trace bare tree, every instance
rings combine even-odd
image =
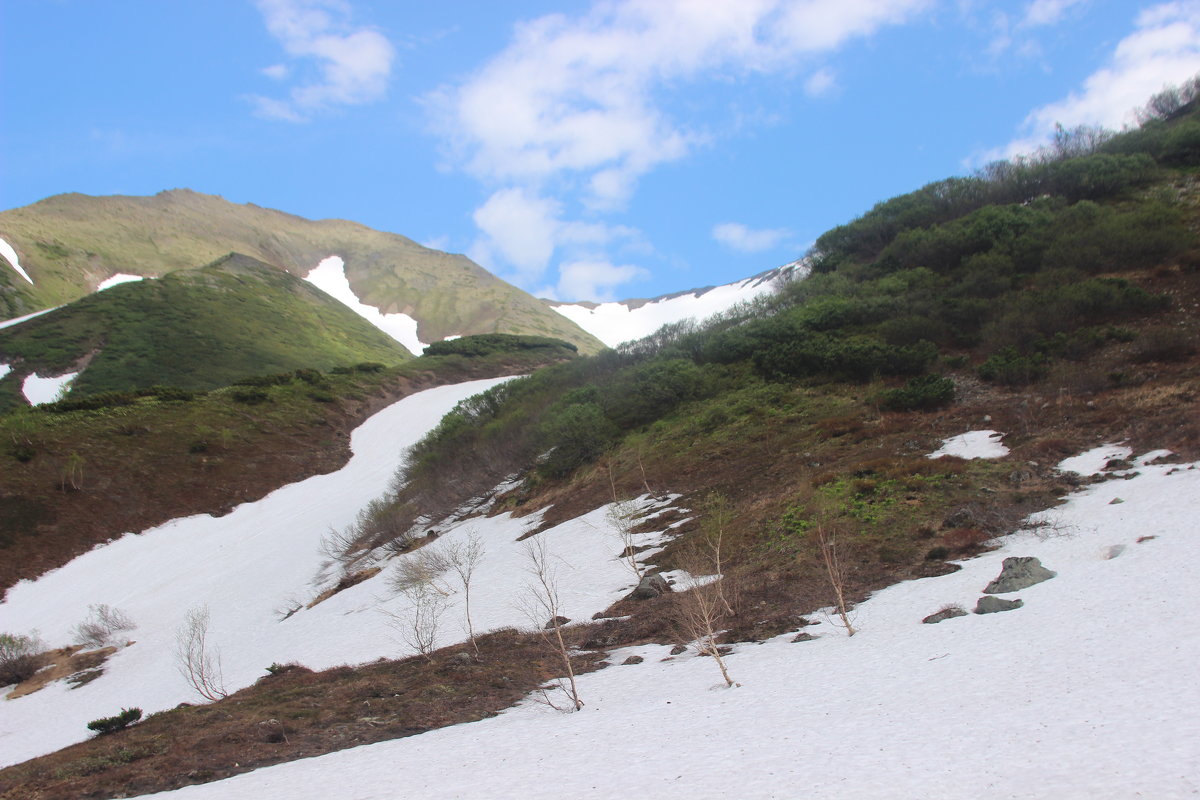
[[[728,582],[722,571],[722,540],[733,513],[727,499],[720,495],[711,495],[705,502],[699,537],[677,559],[689,578],[683,589],[674,595],[674,621],[677,634],[683,641],[701,655],[713,657],[728,688],[739,685],[731,677],[717,641],[724,622],[736,614],[728,596]]]
[[[188,611],[182,624],[176,634],[176,655],[180,672],[194,690],[205,700],[215,701],[228,696],[225,687],[219,651],[208,643],[210,616],[207,606],[198,606]]]
[[[528,587],[525,611],[546,643],[561,660],[566,676],[557,680],[557,686],[567,697],[571,707],[561,706],[544,694],[545,702],[560,711],[581,710],[584,704],[580,698],[573,666],[562,628],[565,618],[560,614],[561,606],[556,572],[551,555],[544,540],[539,537],[534,537],[525,543],[525,551],[529,564],[528,571],[534,579]]]
[[[814,533],[827,575],[835,595],[837,611],[849,637],[857,633],[848,616],[845,595],[846,573],[841,561],[837,539],[828,521],[822,518],[818,518]]]
[[[471,585],[474,573],[481,562],[485,552],[481,539],[475,531],[469,533],[466,543],[457,542],[447,547],[447,556],[451,569],[457,576],[464,592],[464,615],[469,639],[478,659],[479,649],[475,636],[471,616]]]
[[[441,576],[453,569],[452,558],[438,546],[428,545],[419,550],[401,557],[389,579],[390,588],[396,593],[405,593],[417,587],[425,587],[444,596],[448,596],[452,592],[441,580]]]
[[[81,644],[94,648],[103,647],[115,633],[132,630],[137,626],[122,610],[103,604],[89,605],[89,616],[77,625],[73,631],[75,640]]]
[[[407,615],[386,611],[382,612],[389,617],[389,624],[407,646],[424,656],[428,660],[432,660],[432,654],[436,648],[438,628],[448,603],[447,595],[435,589],[429,584],[415,584],[402,591],[412,605]]]

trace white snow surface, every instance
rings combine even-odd
[[[22,385],[22,391],[28,402],[34,406],[52,402],[57,399],[64,388],[69,386],[79,373],[75,372],[58,376],[48,377],[42,377],[35,373],[28,375]]]
[[[421,355],[427,345],[419,340],[417,332],[418,322],[405,313],[382,313],[379,308],[362,303],[352,289],[345,274],[343,258],[337,256],[331,256],[322,260],[304,279],[341,302],[404,346],[415,355]]]
[[[367,420],[352,436],[353,457],[342,470],[295,483],[221,517],[193,516],[104,544],[36,580],[17,583],[0,606],[0,632],[37,632],[53,647],[73,642],[72,628],[87,617],[89,604],[106,604],[124,611],[138,627],[120,638],[136,642],[110,657],[104,676],[71,691],[61,681],[25,697],[0,702],[0,766],[22,761],[87,738],[86,722],[134,705],[149,713],[198,699],[177,670],[175,635],[189,610],[206,605],[211,616],[210,640],[218,647],[229,691],[254,683],[271,663],[298,662],[315,669],[411,654],[382,611],[406,616],[411,603],[386,588],[394,561],[380,574],[283,620],[284,612],[301,606],[336,576],[313,582],[328,563],[320,552],[321,539],[331,528],[343,530],[369,501],[384,494],[405,449],[431,429],[458,401],[500,382],[485,380],[427,390],[400,401]],[[629,591],[637,580],[619,558],[621,543],[603,507],[537,535],[544,541],[561,584],[562,615],[585,621]],[[444,547],[477,534],[486,551],[471,584],[472,616],[477,633],[508,626],[530,627],[521,603],[530,580],[524,546],[515,540],[540,521],[540,514],[520,519],[505,514],[438,526],[445,532],[432,547]],[[442,583],[452,594],[439,633],[439,646],[464,640],[462,596],[448,576]],[[637,545],[657,545],[663,533],[639,535]],[[671,502],[641,499],[636,507],[649,511]]]
[[[0,363],[0,379],[3,379],[12,370],[11,365]]]
[[[118,272],[103,281],[97,286],[96,291],[101,291],[123,283],[136,282],[144,280],[144,276],[122,273]]]
[[[551,308],[566,317],[610,347],[647,336],[666,324],[693,318],[700,322],[735,305],[775,291],[775,283],[752,277],[739,282],[650,301],[633,308],[628,301],[600,303],[594,307],[576,304],[551,304]],[[801,262],[794,262],[780,269],[805,270]]]
[[[62,306],[58,306],[30,313],[22,316],[0,321],[0,329],[6,328],[23,322],[53,311]]]
[[[35,283],[20,265],[18,256],[14,248],[4,239],[0,237],[0,255],[4,256],[15,271],[31,284]]]
[[[687,655],[669,658],[667,645],[646,645],[611,653],[615,665],[633,653],[646,659],[639,665],[611,667],[579,678],[584,710],[565,715],[528,702],[497,717],[264,769],[210,784],[153,795],[174,800],[257,800],[261,798],[372,800],[404,796],[432,798],[704,798],[837,798],[979,800],[1010,798],[1184,798],[1200,794],[1200,682],[1195,679],[1200,635],[1190,613],[1200,599],[1200,536],[1194,523],[1200,468],[1187,465],[1146,465],[1135,478],[1090,485],[1050,512],[1056,534],[1046,539],[1024,532],[1005,538],[998,550],[968,561],[954,574],[898,584],[877,593],[853,612],[858,633],[850,638],[827,617],[805,630],[820,638],[792,644],[789,633],[762,644],[740,644],[726,662],[739,687],[726,690],[711,659]],[[951,602],[971,609],[1005,557],[1035,555],[1058,576],[1016,594],[1025,604],[1014,611],[921,625],[921,619]]]
[[[927,455],[928,458],[934,459],[946,456],[955,456],[966,459],[995,459],[1004,457],[1011,451],[999,441],[1005,434],[990,430],[972,431],[945,439],[939,449]]]
[[[1074,472],[1083,475],[1092,475],[1099,474],[1104,468],[1107,462],[1114,459],[1128,459],[1132,454],[1132,448],[1119,444],[1108,443],[1075,456],[1065,459],[1058,464],[1058,470]]]

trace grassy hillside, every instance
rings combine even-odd
[[[72,397],[162,385],[194,390],[216,388],[250,376],[307,368],[323,370],[369,361],[393,364],[411,357],[405,348],[339,303],[302,280],[247,256],[229,255],[203,268],[173,272],[159,279],[120,285],[84,298],[22,324],[0,330],[0,363],[14,364],[14,371],[1,382],[13,402],[23,376],[38,370],[42,375],[59,374],[87,363],[72,389]]]
[[[150,197],[58,195],[28,206],[0,212],[0,236],[13,245],[35,285],[31,287],[11,269],[0,270],[0,318],[9,318],[78,299],[116,272],[156,276],[210,262],[232,251],[246,254],[302,277],[328,255],[343,257],[349,282],[359,298],[386,313],[403,312],[418,320],[420,340],[431,343],[450,335],[497,333],[540,335],[571,341],[588,353],[601,349],[598,341],[531,296],[493,276],[465,257],[428,249],[404,237],[341,220],[313,221],[251,204],[236,205],[221,198],[185,190],[172,190]]]

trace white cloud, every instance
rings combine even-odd
[[[823,67],[811,75],[805,82],[804,87],[805,93],[810,96],[817,97],[825,95],[835,88],[836,84],[836,74],[831,68]]]
[[[576,17],[556,13],[519,24],[509,45],[459,85],[445,87],[425,98],[436,128],[445,138],[451,163],[485,183],[493,193],[476,218],[485,237],[473,252],[510,259],[519,270],[532,273],[570,242],[562,238],[565,224],[547,225],[548,214],[526,214],[529,234],[520,235],[500,225],[500,205],[536,196],[557,203],[552,216],[601,215],[625,208],[643,176],[661,165],[687,157],[712,137],[665,112],[661,96],[691,82],[736,79],[755,73],[793,73],[807,60],[887,26],[903,22],[933,4],[933,0],[754,0],[597,0],[587,12]],[[833,88],[834,73],[826,67],[809,77],[805,86],[812,95]],[[576,265],[609,262],[568,248],[563,260]],[[633,274],[615,267],[608,277]]]
[[[315,63],[318,79],[292,88],[286,99],[255,96],[250,97],[260,115],[290,121],[303,121],[315,114],[337,106],[368,103],[381,98],[385,94],[395,52],[387,38],[377,31],[361,26],[352,26],[349,21],[349,7],[339,0],[256,0],[270,33],[293,60],[308,60]],[[270,78],[285,79],[291,71],[286,64],[276,64],[263,70]]]
[[[586,300],[601,302],[615,299],[614,288],[630,281],[648,277],[649,273],[643,268],[631,265],[614,265],[605,260],[581,260],[564,263],[560,270],[560,279],[553,293],[557,298],[571,300]]]
[[[1053,25],[1059,23],[1063,18],[1067,10],[1074,6],[1087,2],[1087,0],[1034,0],[1028,4],[1021,22],[1021,27],[1036,27]]]
[[[783,229],[752,229],[741,223],[728,222],[715,225],[711,232],[712,237],[719,243],[731,249],[746,253],[754,253],[768,250],[778,245],[790,235],[790,231]]]
[[[525,276],[540,277],[548,265],[558,237],[560,208],[558,202],[538,196],[523,188],[507,188],[495,192],[473,215],[474,222],[487,238],[487,245]]]
[[[1181,0],[1151,7],[1138,15],[1134,31],[1120,41],[1106,64],[1084,80],[1082,87],[1061,100],[1033,110],[1022,123],[1022,134],[1006,146],[986,153],[980,160],[990,160],[1030,153],[1048,142],[1058,124],[1071,128],[1081,125],[1098,125],[1115,128],[1134,122],[1134,112],[1154,94],[1169,85],[1177,85],[1200,72],[1200,0]]]

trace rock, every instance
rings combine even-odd
[[[986,594],[999,594],[1019,591],[1054,577],[1057,573],[1045,568],[1036,557],[1010,557],[1004,559],[1001,574],[982,591]]]
[[[1014,485],[1019,485],[1035,479],[1035,472],[1025,469],[1018,469],[1011,472],[1008,477],[1008,481]]]
[[[926,617],[921,621],[925,624],[935,624],[948,619],[967,615],[967,612],[960,606],[955,605],[948,606]],[[987,599],[995,599],[993,598],[984,598]]]
[[[1009,600],[992,596],[985,596],[980,598],[974,610],[974,614],[988,614],[1011,610],[1022,607],[1024,602],[1021,599]]]
[[[1122,544],[1118,544],[1103,548],[1101,552],[1102,557],[1106,560],[1111,560],[1120,556],[1125,551],[1126,546]]]
[[[682,654],[687,651],[687,647],[683,645],[675,645],[671,650],[669,654],[673,656]]]
[[[1127,460],[1120,458],[1109,459],[1105,464],[1103,470],[1125,470],[1131,468],[1132,464]]]
[[[547,622],[543,628],[547,630],[564,625],[570,622],[570,619],[562,616],[556,616]]]
[[[794,637],[790,642],[796,643],[815,640],[819,637],[813,635],[806,632],[801,632]]]
[[[943,528],[949,529],[969,527],[976,527],[976,521],[973,509],[966,507],[961,507],[951,512],[943,521]]]
[[[453,666],[467,666],[473,663],[474,660],[470,653],[464,651],[453,655],[448,659],[448,663]]]
[[[1121,504],[1125,502],[1122,498],[1114,497],[1109,503],[1110,505],[1115,504]]]
[[[659,573],[644,575],[637,587],[628,595],[627,599],[640,600],[646,600],[656,598],[666,593],[673,591],[665,578]]]
[[[622,662],[622,665],[633,665],[642,663],[645,659],[643,657],[635,655],[631,655]]]

